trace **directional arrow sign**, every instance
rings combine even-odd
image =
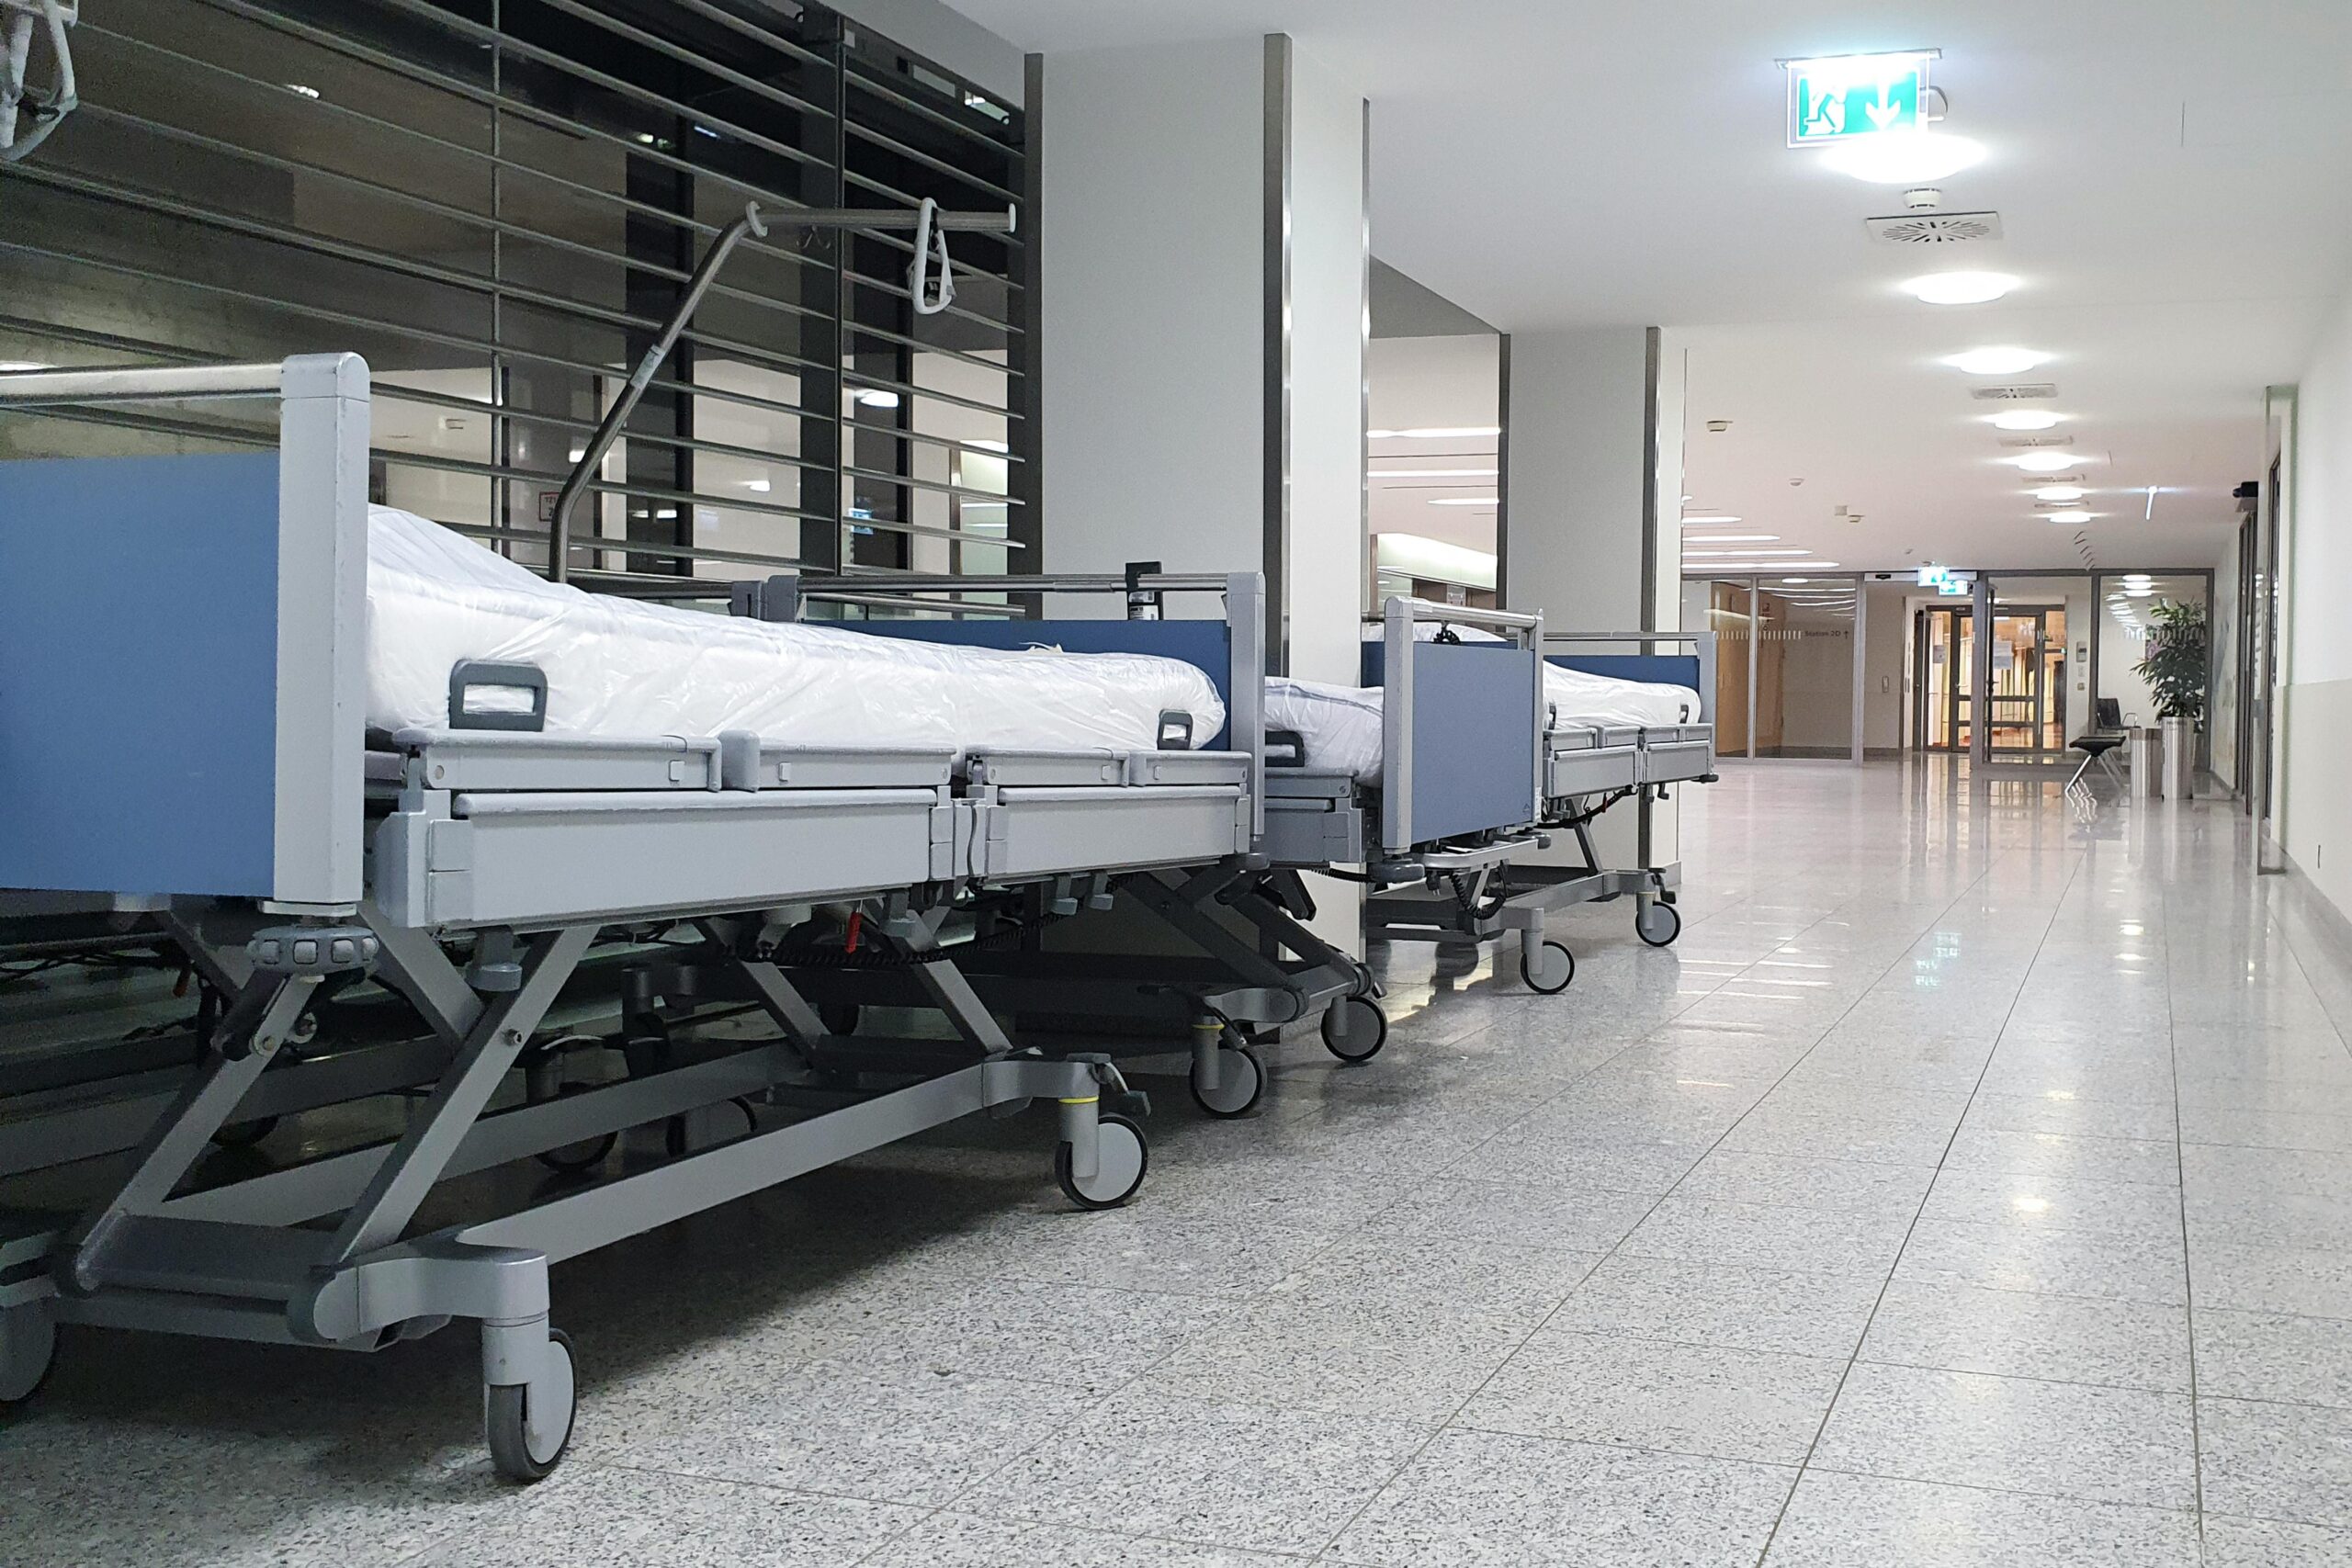
[[[1933,51],[1784,61],[1789,83],[1789,146],[1799,147],[1920,128],[1928,87],[1928,64],[1938,55]]]

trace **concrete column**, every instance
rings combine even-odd
[[[1684,403],[1681,355],[1668,348],[1657,328],[1626,327],[1512,333],[1507,344],[1501,567],[1504,604],[1512,610],[1544,614],[1548,630],[1624,631],[1679,628],[1679,530]],[[1601,850],[1612,864],[1633,864],[1643,851],[1637,810],[1630,804],[1609,813],[1597,827]],[[1652,808],[1648,854],[1652,863],[1673,859],[1676,803]],[[1572,852],[1555,846],[1555,858],[1573,858]]]
[[[1183,44],[1069,51],[1033,59],[1029,104],[1043,164],[1036,243],[1041,245],[1042,563],[1046,571],[1115,571],[1131,559],[1159,559],[1171,571],[1263,570],[1267,580],[1269,670],[1353,684],[1365,558],[1364,364],[1369,284],[1364,99],[1279,35]],[[1328,934],[1354,934],[1356,897],[1350,885],[1327,886]],[[1169,605],[1170,615],[1218,614],[1206,601]]]

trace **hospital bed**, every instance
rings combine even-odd
[[[234,997],[204,1053],[105,1193],[76,1214],[0,1229],[0,1400],[28,1395],[46,1372],[61,1322],[371,1351],[465,1318],[480,1324],[488,1444],[499,1472],[526,1481],[548,1473],[569,1444],[574,1397],[570,1342],[549,1325],[548,1265],[967,1115],[1057,1108],[1056,1178],[1081,1207],[1125,1202],[1148,1164],[1136,1097],[1106,1055],[1016,1049],[943,945],[943,932],[978,893],[1215,863],[1249,852],[1257,824],[1261,591],[1257,577],[1157,579],[1151,588],[1224,595],[1226,615],[1171,642],[1113,622],[1101,668],[1059,653],[995,654],[612,604],[368,508],[368,372],[356,355],[328,354],[272,365],[27,374],[0,378],[0,406],[200,398],[276,398],[278,446],[266,454],[0,462],[0,886],[164,900],[185,942]],[[216,1186],[186,1179],[214,1133],[242,1117],[322,989],[364,975],[401,996],[427,1027],[400,1065],[378,1060],[348,1088],[423,1087],[398,1137]],[[774,1039],[714,1039],[570,1094],[515,1100],[518,1072],[548,1045],[549,1014],[599,941],[634,946],[687,931],[775,1028]],[[839,1038],[774,957],[795,931],[844,923],[918,984],[954,1027],[955,1041]],[[731,1106],[747,1120],[728,1142],[673,1141],[670,1159],[560,1190],[514,1211],[419,1231],[416,1216],[447,1180]],[[1086,734],[1124,723],[1128,743],[1038,747],[1017,718],[1026,710]],[[736,713],[775,728],[712,728]]]
[[[1649,807],[1671,784],[1713,778],[1713,731],[1702,694],[1712,689],[1712,634],[1546,634],[1540,618],[1394,598],[1384,606],[1379,638],[1365,645],[1363,689],[1311,688],[1270,694],[1269,853],[1282,863],[1364,865],[1366,932],[1374,939],[1468,946],[1517,938],[1522,980],[1538,992],[1558,992],[1573,979],[1574,954],[1547,934],[1547,916],[1576,904],[1629,896],[1636,900],[1635,931],[1654,946],[1679,935],[1679,865],[1651,865]],[[1589,825],[1604,810],[1628,798],[1638,802],[1639,866],[1618,871],[1601,867]],[[1585,858],[1580,867],[1549,865],[1535,858],[1560,832],[1572,833]],[[1690,645],[1690,655],[1595,653],[1591,647],[1629,641],[1647,647]]]
[[[1205,1114],[1231,1118],[1254,1111],[1270,1080],[1257,1046],[1291,1023],[1317,1021],[1328,1047],[1347,1061],[1368,1060],[1386,1038],[1377,983],[1366,964],[1309,928],[1314,908],[1295,869],[1269,864],[1258,843],[1263,829],[1263,792],[1254,792],[1250,839],[1210,863],[1069,874],[978,892],[954,932],[957,967],[989,1008],[1026,1034],[1085,1033],[1121,1055],[1189,1055],[1189,1092]],[[1170,578],[1136,564],[1123,573],[1023,578],[1022,589],[1121,601],[1128,619],[911,618],[860,622],[870,634],[911,641],[1006,650],[1046,645],[1076,651],[1145,645],[1209,664],[1222,658],[1224,622],[1164,617]],[[901,968],[842,953],[836,932],[829,941],[787,942],[775,960],[845,1034],[872,1009],[922,1004],[922,989]],[[659,1005],[674,997],[723,993],[727,980],[693,954],[648,967],[628,1011],[640,1033],[660,1033]],[[795,621],[812,604],[854,601],[861,590],[785,574],[737,587],[737,613]],[[980,781],[988,789],[1027,793],[1093,784],[1101,761],[1080,758],[1043,767],[989,765]],[[1002,593],[1003,579],[893,577],[894,598]],[[1253,735],[1261,728],[1258,681],[1220,682],[1238,727]],[[1181,752],[1152,757],[1154,767],[1194,765]]]
[[[1544,734],[1544,810],[1539,825],[1547,835],[1571,834],[1582,863],[1569,866],[1522,861],[1501,870],[1487,891],[1498,927],[1521,932],[1521,976],[1534,990],[1561,990],[1574,979],[1574,954],[1544,935],[1545,916],[1576,905],[1632,897],[1636,936],[1654,948],[1671,945],[1680,933],[1679,861],[1657,862],[1652,808],[1675,784],[1713,783],[1715,761],[1711,695],[1714,688],[1714,633],[1702,632],[1551,633],[1544,638],[1555,697]],[[1629,801],[1635,810],[1635,864],[1606,868],[1590,828],[1603,813]],[[1626,643],[1642,651],[1610,653],[1597,649]]]

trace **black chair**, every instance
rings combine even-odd
[[[2084,760],[2066,785],[2068,793],[2082,785],[2085,775],[2095,763],[2120,786],[2126,782],[2109,754],[2126,742],[2119,700],[2101,696],[2094,701],[2094,728],[2071,741],[2071,749],[2084,752]]]

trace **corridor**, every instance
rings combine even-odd
[[[1974,800],[1936,762],[1736,766],[1685,804],[1688,932],[1671,951],[1641,947],[1618,905],[1571,920],[1580,975],[1560,998],[1395,955],[1396,1038],[1372,1064],[1339,1066],[1311,1038],[1288,1045],[1264,1115],[1210,1122],[1170,1080],[1154,1080],[1154,1185],[1130,1210],[1069,1213],[1016,1123],[963,1125],[560,1269],[556,1294],[584,1356],[580,1448],[563,1472],[522,1497],[500,1488],[476,1454],[468,1336],[363,1358],[73,1330],[41,1405],[0,1431],[0,1528],[12,1563],[485,1562],[1069,1563],[1237,1568],[1306,1559],[1377,1568],[1748,1564],[1819,1568],[2081,1562],[2117,1568],[2352,1563],[2352,969],[2247,871],[2227,806],[2107,807],[2084,824],[2049,790],[2002,783]]]

